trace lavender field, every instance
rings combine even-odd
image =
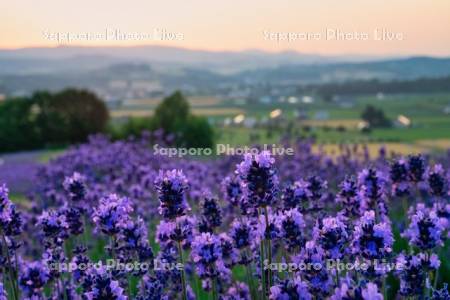
[[[5,185],[0,185],[0,218],[2,277],[0,299],[308,299],[449,299],[447,288],[450,268],[448,234],[450,225],[449,180],[450,155],[421,155],[387,158],[385,149],[381,149],[378,157],[371,159],[362,147],[342,147],[339,155],[332,157],[322,153],[314,154],[308,141],[289,143],[295,150],[295,156],[272,156],[267,152],[252,155],[206,159],[175,159],[152,154],[150,145],[157,137],[146,134],[143,138],[112,142],[101,136],[92,137],[89,143],[72,148],[38,169],[26,203],[13,204],[7,193],[15,193]]]

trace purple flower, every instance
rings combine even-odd
[[[186,289],[187,296],[187,300],[195,300],[197,299],[195,294],[192,288],[189,284],[187,284]]]
[[[222,258],[228,268],[230,268],[237,264],[239,260],[239,252],[234,246],[233,239],[232,239],[225,233],[221,233],[219,236],[221,251],[222,249]]]
[[[236,173],[239,175],[243,183],[244,193],[247,201],[254,207],[263,207],[273,205],[276,199],[278,180],[274,167],[275,160],[271,157],[270,152],[264,151],[254,156],[247,154],[244,157],[244,161],[237,165]]]
[[[336,217],[327,217],[322,220],[320,218],[313,230],[313,237],[318,243],[325,251],[327,255],[326,256],[332,259],[338,259],[342,257],[345,253],[345,248],[347,243],[349,239],[349,235],[347,231],[347,228],[340,218]]]
[[[8,300],[8,296],[4,288],[3,283],[0,282],[0,300]]]
[[[229,281],[232,272],[226,267],[222,257],[222,252],[221,243],[219,237],[210,233],[202,233],[195,237],[192,246],[191,256],[192,260],[195,265],[197,273],[202,280],[203,278],[203,285],[208,286],[211,279],[219,278],[223,281]]]
[[[417,183],[423,181],[425,173],[426,168],[425,165],[425,161],[421,154],[417,155],[410,155],[408,158],[408,170],[409,180],[415,183]]]
[[[65,217],[66,222],[67,222],[70,234],[75,235],[79,235],[83,233],[84,232],[83,223],[81,219],[82,217],[82,211],[80,208],[76,207],[64,207],[61,212]]]
[[[162,220],[158,225],[156,229],[156,241],[161,244],[167,243],[172,241],[172,237],[175,235],[176,226],[176,222],[172,221],[166,221]]]
[[[38,299],[42,296],[44,286],[45,286],[50,279],[50,274],[47,266],[38,261],[26,263],[20,274],[19,279],[19,284],[24,296],[33,299],[34,297]]]
[[[161,248],[156,257],[157,261],[164,263],[173,264],[178,263],[179,254],[177,246],[171,243],[161,245]],[[180,278],[181,274],[179,270],[175,269],[176,270],[166,270],[156,270],[155,273],[156,276],[163,286],[168,286],[171,280],[175,285],[176,291],[181,291],[181,282]]]
[[[310,200],[314,203],[316,203],[321,200],[324,195],[323,192],[327,189],[328,183],[327,185],[327,181],[322,180],[320,177],[316,176],[310,176],[307,181],[308,183],[308,190],[309,190],[311,194],[311,198]]]
[[[432,209],[435,211],[440,220],[441,227],[447,230],[447,232],[450,228],[450,204],[447,204],[439,202],[435,202]]]
[[[248,286],[244,283],[240,282],[236,282],[230,287],[228,289],[226,293],[220,297],[220,300],[251,300],[251,297],[250,292]]]
[[[250,220],[246,218],[242,218],[240,221],[234,220],[229,231],[229,235],[233,242],[234,247],[239,250],[239,255],[240,257],[238,263],[244,265],[248,265],[252,260],[250,249],[259,242],[259,239],[257,231],[254,226],[250,222]]]
[[[42,262],[49,268],[50,272],[50,279],[58,279],[65,270],[61,267],[59,266],[63,266],[62,264],[67,262],[67,258],[65,256],[64,251],[61,246],[57,246],[55,247],[47,248],[44,253],[43,255]]]
[[[286,244],[286,248],[290,250],[299,249],[304,243],[303,229],[306,226],[304,221],[303,216],[297,209],[291,209],[280,214],[277,220],[277,225],[280,230],[280,236]]]
[[[177,217],[175,220],[166,221],[162,220],[157,227],[156,234],[156,239],[160,244],[164,244],[172,242],[181,242],[185,248],[189,247],[193,239],[194,235],[195,219],[191,217],[186,216]]]
[[[293,257],[293,261],[298,264],[303,264],[311,267],[309,267],[299,271],[303,280],[308,283],[310,293],[320,298],[324,298],[330,294],[333,282],[331,277],[326,268],[326,263],[325,251],[313,240],[307,242],[298,255]]]
[[[206,195],[203,202],[201,204],[202,216],[200,221],[199,228],[200,232],[213,232],[215,228],[219,227],[222,223],[222,216],[221,209],[216,199]]]
[[[238,180],[237,178],[228,176],[222,181],[221,185],[222,193],[224,197],[224,199],[234,206],[238,206],[241,200],[242,195],[242,191],[241,184]]]
[[[45,239],[46,239],[46,246],[49,247],[54,244],[55,245],[62,245],[65,239],[69,237],[68,233],[69,225],[66,220],[66,216],[56,211],[51,210],[49,211],[44,211],[38,219],[38,224],[41,229]]]
[[[23,221],[22,214],[16,210],[16,209],[15,205],[12,205],[11,208],[10,221],[5,224],[3,229],[5,235],[10,237],[17,236],[21,234],[23,230]]]
[[[330,297],[330,300],[350,300],[352,299],[357,300],[361,299],[362,300],[383,300],[383,295],[378,292],[378,288],[376,284],[371,282],[364,283],[363,286],[358,286],[352,282],[343,282],[339,287],[335,289],[335,293]]]
[[[192,246],[192,251],[191,255],[194,262],[206,265],[209,265],[221,259],[222,255],[220,244],[218,237],[210,233],[202,233],[195,237]]]
[[[68,177],[66,177],[63,184],[64,188],[68,193],[71,200],[77,202],[85,199],[87,191],[86,190],[86,186],[85,184],[86,178],[77,172],[74,172],[72,176]]]
[[[375,223],[375,212],[371,210],[372,211],[366,211],[355,227],[353,239],[353,253],[362,255],[364,258],[371,259],[380,259],[386,257],[391,253],[394,240],[390,224],[385,222]]]
[[[309,292],[307,283],[303,282],[300,277],[296,277],[292,279],[287,279],[274,286],[270,287],[270,293],[269,300],[289,300],[293,299],[304,300],[308,300],[313,299],[312,295]]]
[[[357,182],[352,178],[347,178],[339,185],[340,189],[336,197],[336,202],[342,204],[343,208],[343,212],[345,216],[350,217],[360,216],[360,210],[361,200],[359,196]]]
[[[182,171],[173,169],[175,170],[164,172],[160,171],[158,176],[155,181],[155,186],[158,192],[158,196],[160,203],[159,212],[164,218],[171,219],[184,215],[186,211],[190,209],[188,204],[185,198],[185,192],[188,188],[188,182]]]
[[[400,159],[393,162],[390,167],[390,178],[392,182],[392,188],[394,195],[401,196],[408,194],[410,186],[408,180],[409,180],[408,167],[407,163],[404,159]]]
[[[312,197],[312,193],[309,188],[309,182],[302,180],[295,182],[292,186],[288,186],[283,192],[282,197],[283,204],[285,210],[289,210],[293,208],[302,208],[306,204],[308,204],[308,200]]]
[[[357,286],[354,286],[357,284],[352,283],[352,284],[345,282],[344,282],[338,287],[336,287],[334,294],[330,296],[330,300],[338,300],[363,299],[361,293],[361,288]]]
[[[106,299],[119,300],[125,300],[129,298],[124,295],[124,289],[120,286],[119,281],[114,280],[108,272],[107,273],[106,267],[99,267],[97,268],[92,268],[89,270],[91,283],[90,287],[84,292],[83,296],[88,300],[102,300]]]
[[[238,249],[241,249],[245,247],[249,247],[251,244],[253,240],[254,236],[254,230],[250,225],[247,219],[243,219],[242,221],[235,220],[231,225],[230,236],[233,239],[235,247]]]
[[[157,278],[146,275],[142,278],[139,289],[139,292],[136,298],[136,300],[169,300],[168,296],[164,295],[164,287],[161,283]]]
[[[98,208],[94,210],[93,219],[97,229],[105,234],[110,235],[114,235],[120,232],[121,228],[125,226],[129,220],[129,215],[133,210],[129,198],[120,197],[116,194],[112,194],[108,196],[101,199],[100,203]]]
[[[86,276],[86,269],[89,263],[91,262],[89,258],[86,254],[87,250],[87,248],[79,246],[74,249],[73,254],[74,252],[74,257],[72,258],[71,263],[74,267],[74,271],[72,273],[73,279],[74,277],[75,282],[79,283],[83,281],[85,276]]]
[[[383,300],[383,296],[382,294],[378,292],[378,288],[376,284],[369,282],[366,287],[366,288],[362,290],[362,298],[365,300]]]
[[[273,214],[271,209],[270,208],[267,210],[268,214],[267,218],[268,222],[268,226],[266,223],[266,216],[264,215],[260,215],[258,221],[256,225],[255,232],[257,234],[257,238],[256,243],[260,243],[260,241],[264,239],[269,240],[273,240],[279,237],[280,236],[279,219],[279,215]]]
[[[410,215],[410,224],[406,231],[401,236],[408,238],[412,244],[418,247],[423,250],[428,250],[443,244],[442,237],[444,228],[443,228],[439,218],[434,210],[429,210],[417,209],[415,214]]]
[[[7,187],[4,184],[0,186],[0,223],[3,228],[4,224],[6,224],[11,221],[11,208],[12,204],[10,200],[9,199],[9,191]]]
[[[427,171],[427,177],[428,187],[431,195],[438,197],[443,197],[448,196],[450,192],[448,186],[448,180],[442,165],[438,164],[435,165]]]
[[[440,289],[433,289],[433,292],[431,297],[430,300],[446,300],[450,299],[450,294],[448,290],[448,284],[446,283],[444,283],[442,288]]]
[[[121,244],[121,249],[125,250],[132,253],[126,253],[130,256],[139,258],[140,261],[144,261],[153,258],[153,253],[152,249],[149,244],[148,239],[147,226],[142,218],[139,218],[135,221],[129,220],[123,227],[121,231],[119,236],[119,240]]]
[[[435,254],[429,255],[425,253],[419,253],[415,255],[406,255],[402,253],[397,256],[396,263],[396,272],[400,279],[400,294],[406,296],[422,295],[424,289],[429,270],[436,270],[441,263]]]
[[[68,280],[62,280],[61,287],[61,289],[55,287],[52,291],[51,298],[47,298],[50,300],[58,300],[62,299],[75,300],[82,300],[82,297],[77,293],[76,286]]]
[[[0,230],[7,236],[14,236],[19,235],[22,231],[22,227],[23,223],[21,214],[17,211],[15,205],[10,201],[9,196],[9,191],[6,185],[0,185]]]
[[[362,209],[368,210],[369,209],[378,209],[381,213],[386,214],[386,208],[385,204],[387,193],[387,180],[384,173],[371,168],[362,170],[358,175],[358,185],[360,190],[359,194],[362,200]]]

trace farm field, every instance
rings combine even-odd
[[[428,149],[446,150],[450,136],[450,112],[445,110],[450,106],[450,94],[425,94],[423,95],[387,95],[381,100],[374,97],[359,97],[354,99],[351,108],[342,108],[338,103],[322,103],[318,99],[317,103],[296,105],[272,105],[264,109],[251,106],[243,108],[246,116],[257,118],[267,117],[272,110],[280,108],[283,112],[283,120],[278,122],[291,122],[292,129],[297,135],[306,136],[314,136],[318,143],[330,144],[349,143],[394,143],[412,146],[416,144],[418,151],[424,147]],[[374,129],[369,133],[362,133],[357,127],[361,120],[360,115],[365,106],[369,103],[383,110],[391,121],[395,121],[400,114],[411,120],[411,126],[407,127],[396,126],[384,129]],[[235,127],[223,128],[224,136],[233,137],[230,141],[249,142],[251,135],[259,135],[263,142],[274,142],[273,135],[283,135],[283,129],[278,130],[276,125],[270,138],[266,138],[267,134],[260,128],[255,129],[243,128],[239,129]],[[308,117],[299,119],[293,115],[296,110],[304,113]],[[230,132],[235,131],[235,136]]]

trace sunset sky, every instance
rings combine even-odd
[[[14,48],[44,46],[57,46],[62,43],[47,38],[45,33],[95,33],[113,30],[129,33],[151,34],[156,29],[163,29],[173,33],[182,34],[182,39],[174,41],[136,40],[121,41],[113,40],[77,40],[65,45],[102,46],[110,45],[125,46],[147,44],[158,44],[196,49],[217,50],[233,50],[258,49],[271,51],[294,50],[307,53],[338,54],[402,55],[416,54],[450,56],[450,0],[393,0],[385,2],[377,0],[327,0],[305,1],[298,0],[280,1],[251,0],[243,1],[214,1],[209,0],[173,1],[169,0],[161,1],[89,1],[85,0],[71,1],[41,0],[37,1],[14,0],[0,2],[0,48]],[[264,32],[297,33],[319,33],[324,34],[317,40],[277,41],[265,38]],[[348,33],[367,33],[371,36],[366,40],[327,40],[325,34],[327,29]],[[381,32],[389,32],[402,37],[392,40],[374,40],[374,32],[377,28]]]

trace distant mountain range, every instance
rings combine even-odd
[[[218,90],[225,85],[254,84],[266,83],[294,85],[377,79],[381,81],[402,80],[410,80],[420,78],[434,78],[450,76],[450,58],[415,57],[324,56],[291,52],[270,53],[261,51],[217,52],[157,46],[142,46],[138,47],[68,47],[46,48],[29,48],[14,50],[0,50],[0,93],[29,92],[38,89],[59,89],[69,86],[93,88],[101,86],[106,88],[116,80],[155,82],[165,90],[177,89],[186,87],[204,90]]]
[[[12,50],[0,50],[0,74],[13,74],[50,73],[65,70],[77,71],[91,69],[96,69],[116,63],[130,62],[135,63],[147,63],[164,67],[187,67],[210,70],[219,73],[229,74],[247,70],[277,67],[281,65],[292,64],[304,65],[337,63],[342,62],[353,62],[372,61],[385,59],[385,57],[363,56],[325,56],[289,51],[274,53],[257,50],[251,50],[234,52],[230,51],[216,51],[194,50],[181,48],[162,46],[109,47],[76,47],[62,46],[53,48],[27,48]]]
[[[413,79],[427,77],[444,77],[450,75],[450,58],[413,57],[411,58],[404,58],[365,62],[353,63],[336,63],[309,65],[283,65],[273,68],[268,68],[256,70],[249,70],[241,72],[238,76],[257,81],[281,81],[304,82],[328,82],[377,79],[382,80],[392,80]]]

